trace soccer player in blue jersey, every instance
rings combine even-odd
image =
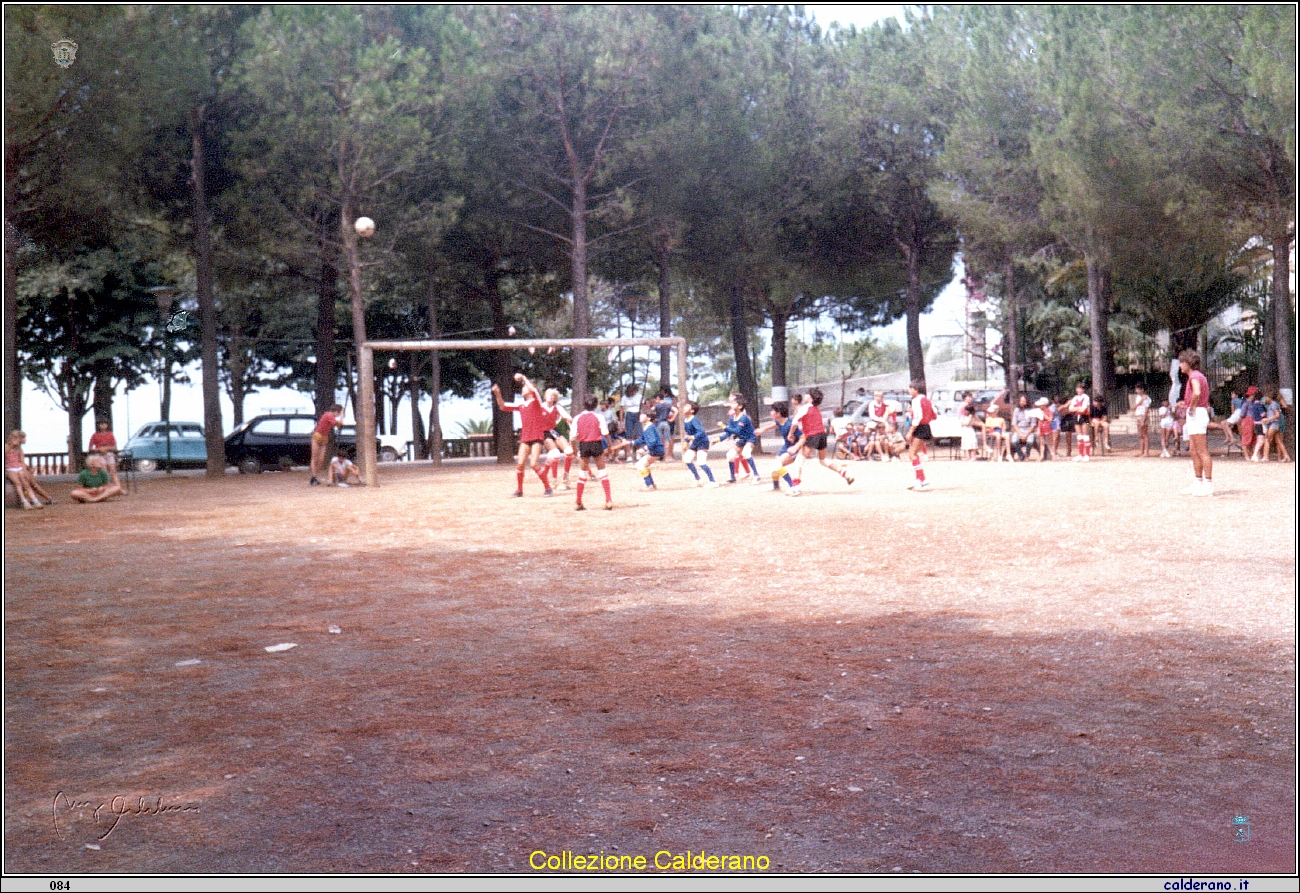
[[[637,462],[636,466],[643,479],[646,489],[651,490],[657,489],[651,473],[650,468],[655,462],[662,461],[665,455],[665,446],[653,422],[653,415],[648,411],[641,413],[640,420],[642,429],[639,437],[633,441],[623,441],[615,447],[626,445],[633,447],[644,447],[646,451]]]
[[[702,424],[696,417],[699,408],[697,402],[690,401],[685,404],[684,415],[684,431],[686,442],[686,447],[683,452],[683,460],[695,478],[697,486],[717,487],[718,485],[707,462],[710,439]],[[707,484],[701,479],[695,463],[698,461],[708,479]]]
[[[798,484],[791,476],[789,469],[802,454],[806,439],[797,423],[790,416],[788,404],[784,401],[774,402],[771,408],[771,421],[763,425],[756,433],[760,435],[770,430],[775,430],[781,435],[782,444],[777,454],[778,465],[771,474],[773,490],[779,492],[781,479],[786,481],[791,496],[798,496],[801,492]]]
[[[745,402],[743,396],[733,393],[729,405],[730,420],[721,426],[724,430],[723,434],[718,438],[718,442],[731,438],[736,439],[728,451],[730,478],[729,483],[737,483],[736,469],[738,464],[741,470],[741,477],[746,477],[752,472],[756,484],[761,483],[755,462],[752,458],[753,444],[757,442],[757,436],[751,420],[745,409]]]

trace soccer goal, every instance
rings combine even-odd
[[[620,347],[674,347],[677,354],[678,401],[685,401],[687,392],[687,340],[682,337],[641,337],[604,339],[527,339],[368,341],[362,344],[358,352],[358,401],[359,406],[357,459],[362,479],[367,486],[379,486],[376,443],[377,431],[375,408],[373,351],[419,351],[423,352],[469,350],[502,350],[568,348],[585,348],[606,349]],[[683,423],[679,415],[676,425],[678,437],[682,432]]]

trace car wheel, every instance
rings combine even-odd
[[[246,458],[241,460],[238,466],[241,474],[258,474],[262,473],[262,463],[258,460],[254,458]]]
[[[151,459],[145,459],[143,458],[134,460],[134,470],[138,472],[145,473],[156,471],[158,467],[158,461]]]
[[[278,458],[277,463],[280,469],[287,472],[295,465],[294,460],[288,456],[282,456]]]
[[[379,452],[379,460],[383,462],[394,462],[399,460],[399,455],[396,449],[389,446],[384,446]]]

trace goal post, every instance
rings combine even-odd
[[[375,406],[373,351],[430,351],[545,349],[556,348],[675,347],[678,360],[678,401],[684,403],[687,391],[687,341],[683,336],[666,337],[559,339],[512,339],[385,341],[367,341],[362,344],[358,352],[358,432],[357,457],[362,480],[368,486],[378,486],[377,428]],[[676,427],[678,436],[683,432],[683,420],[679,412]],[[432,397],[437,402],[439,394]]]

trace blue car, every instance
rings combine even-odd
[[[143,472],[150,472],[166,466],[167,456],[167,426],[160,421],[144,425],[126,443],[122,450],[131,454],[134,469]],[[206,462],[206,447],[203,426],[197,423],[172,421],[170,425],[171,460],[174,467],[204,466]]]

